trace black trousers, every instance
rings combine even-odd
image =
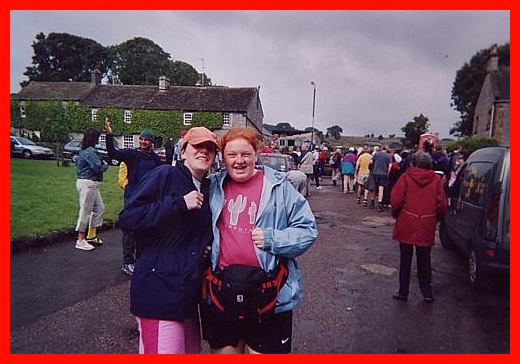
[[[431,279],[431,247],[427,247],[415,246],[416,254],[417,271],[419,282],[421,292],[425,298],[433,297],[433,287]],[[414,246],[400,242],[400,260],[399,283],[399,294],[403,296],[407,297],[409,292],[410,277]]]

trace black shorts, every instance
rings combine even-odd
[[[244,340],[245,344],[255,351],[267,354],[287,354],[291,352],[292,332],[292,311],[285,312],[276,314],[271,318],[264,320],[260,323],[255,320],[246,320],[230,321],[224,320],[223,316],[210,311],[207,305],[201,304],[201,315],[203,339],[207,341],[212,349],[218,349],[227,346],[237,346],[240,340]]]

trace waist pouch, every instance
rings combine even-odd
[[[226,320],[237,320],[252,319],[260,322],[264,319],[273,316],[276,304],[276,300],[281,289],[287,280],[288,274],[286,259],[281,259],[276,269],[268,273],[258,267],[236,264],[227,266],[222,270],[212,271],[210,266],[204,273],[202,292],[202,302],[209,304],[212,312],[223,315]]]

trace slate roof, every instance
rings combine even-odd
[[[109,107],[129,109],[167,110],[229,112],[247,112],[251,103],[258,101],[258,89],[253,87],[232,88],[228,87],[203,87],[169,86],[165,92],[160,92],[158,86],[154,85],[147,86],[139,85],[98,85],[88,82],[32,82],[12,97],[16,99],[27,100],[62,100],[67,101],[72,100],[79,101],[80,105],[96,108]]]
[[[16,94],[12,94],[13,99],[25,100],[46,101],[56,100],[63,101],[77,101],[83,98],[93,90],[97,86],[93,83],[89,82],[30,82],[27,86],[23,87],[20,92]]]

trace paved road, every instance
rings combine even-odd
[[[422,301],[415,274],[412,278],[411,293],[407,304],[391,299],[397,285],[398,247],[391,239],[392,219],[388,211],[380,213],[356,204],[354,196],[340,193],[340,187],[330,186],[330,181],[326,181],[322,191],[313,190],[309,200],[318,221],[320,235],[314,246],[297,260],[303,275],[305,295],[304,301],[295,312],[293,342],[293,353],[509,353],[510,308],[507,285],[491,292],[474,292],[466,287],[463,264],[459,256],[437,244],[433,251],[433,265],[436,302],[426,306]],[[128,311],[129,279],[121,273],[121,232],[115,228],[103,232],[104,246],[90,252],[75,250],[73,238],[11,255],[11,353],[136,353],[138,337],[134,319]]]

